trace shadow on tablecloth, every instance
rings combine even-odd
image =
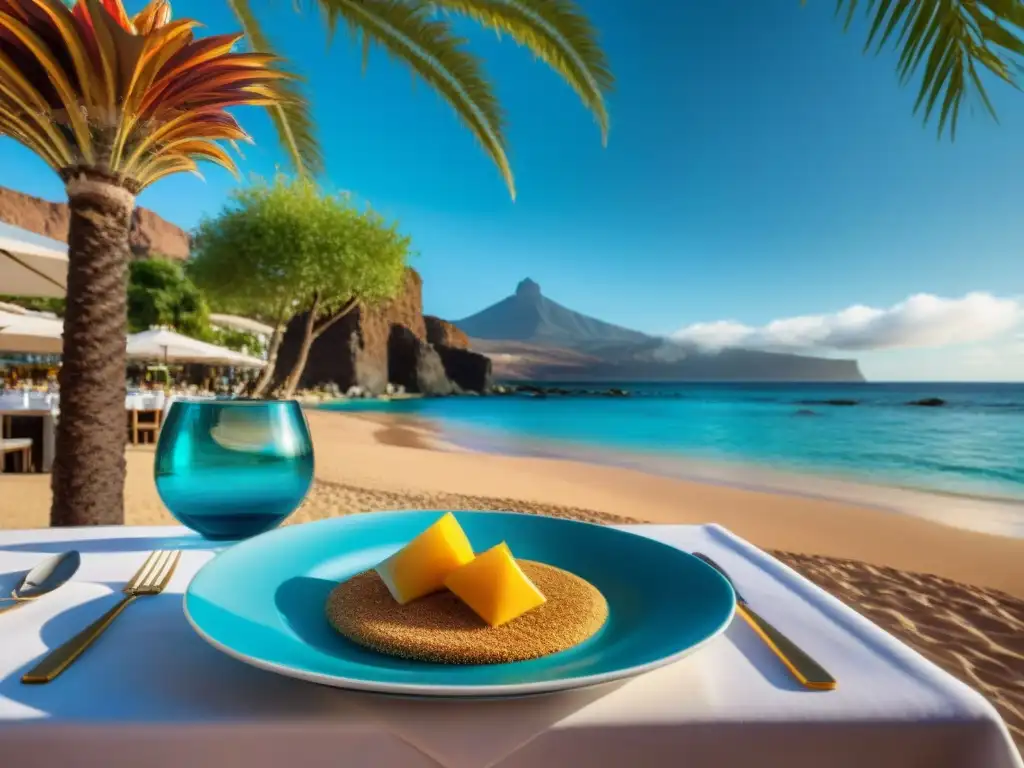
[[[401,710],[372,695],[309,683],[260,670],[226,656],[203,641],[190,627],[183,616],[181,592],[141,598],[127,608],[102,637],[56,680],[46,685],[25,685],[20,682],[21,675],[36,664],[42,652],[25,661],[0,681],[0,696],[36,710],[24,723],[58,719],[63,722],[178,723],[322,721],[344,728],[371,719],[388,722]],[[37,630],[27,621],[11,631],[36,633],[48,650],[59,646],[109,609],[122,595],[112,594],[93,599],[53,616]],[[613,685],[539,698],[546,701],[529,706],[531,723],[538,733],[618,687]],[[264,626],[252,625],[253,634],[269,631]],[[406,702],[404,706],[429,706],[429,702]]]
[[[61,553],[71,550],[77,550],[83,554],[97,554],[119,552],[147,552],[158,549],[213,550],[230,546],[237,542],[210,542],[197,535],[184,535],[164,537],[114,537],[94,539],[82,539],[52,540],[28,543],[0,544],[0,551],[51,553]]]
[[[28,570],[27,568],[23,570],[0,573],[0,597],[6,597],[12,594],[12,592],[26,574]],[[124,586],[124,581],[107,582],[103,581],[92,581],[88,583],[109,587],[112,591],[119,592]],[[69,581],[59,589],[62,589],[73,582]],[[0,605],[5,605],[7,601],[2,601]],[[57,594],[55,592],[48,594]]]
[[[55,681],[42,685],[22,685],[20,676],[37,663],[39,656],[31,659],[0,681],[0,696],[39,710],[41,717],[83,721],[199,721],[261,717],[280,719],[339,714],[349,706],[341,691],[275,675],[241,663],[211,648],[186,623],[181,606],[181,593],[140,598],[125,611],[96,643]],[[49,619],[37,633],[48,649],[56,648],[112,607],[122,595],[112,594],[80,604]]]
[[[722,637],[717,638],[715,642],[727,641],[733,644],[763,678],[773,686],[781,690],[802,692],[811,695],[827,695],[829,691],[816,691],[805,688],[795,680],[789,671],[767,646],[761,638],[740,617],[735,617]]]

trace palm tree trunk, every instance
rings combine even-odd
[[[315,321],[319,308],[320,299],[319,294],[315,294],[307,315],[304,327],[302,340],[295,363],[284,385],[281,396],[285,399],[291,398],[297,388],[305,369],[312,344],[315,339],[314,334]]]
[[[60,388],[60,411],[51,481],[52,492],[51,526],[118,524],[124,523],[125,445],[126,441],[125,380],[126,291],[130,224],[136,196],[116,181],[96,173],[76,171],[65,177],[70,209],[67,292],[63,340],[63,362],[58,377]]]
[[[285,328],[284,324],[279,322],[275,327],[272,335],[268,343],[267,356],[267,364],[261,372],[251,397],[258,398],[262,398],[272,382],[273,376],[275,370],[278,353],[283,339]]]

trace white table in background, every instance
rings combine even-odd
[[[34,417],[42,419],[42,459],[40,470],[45,473],[51,472],[55,453],[55,443],[56,421],[59,416],[59,395],[45,395],[32,392],[29,398],[18,393],[0,395],[0,417]],[[174,398],[165,396],[164,393],[131,393],[126,396],[125,403],[126,413],[133,410],[166,412]]]
[[[998,714],[982,697],[774,559],[717,526],[629,526],[631,530],[682,548],[706,552],[727,568],[750,603],[834,673],[841,684],[833,693],[802,690],[741,620],[707,647],[675,664],[624,683],[556,695],[494,702],[412,700],[373,696],[309,684],[252,668],[219,653],[193,633],[182,614],[181,595],[190,577],[214,555],[204,542],[180,528],[91,528],[0,532],[0,574],[10,582],[46,554],[75,548],[82,552],[82,566],[73,583],[47,598],[0,617],[0,763],[21,768],[49,768],[53,766],[177,768],[196,766],[396,768],[645,768],[664,765],[673,768],[1021,768],[1022,763]],[[101,640],[53,684],[24,686],[18,678],[41,654],[72,636],[108,608],[150,549],[182,548],[183,559],[166,594],[134,603]],[[679,604],[665,609],[686,610],[686,594],[679,594]]]
[[[50,472],[55,454],[55,427],[57,414],[54,396],[37,393],[6,393],[0,396],[0,420],[9,417],[33,417],[42,419],[42,459],[40,468],[42,472]]]

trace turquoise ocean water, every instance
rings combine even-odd
[[[588,447],[631,453],[738,463],[917,489],[1024,501],[1024,384],[662,384],[615,384],[630,391],[630,398],[598,396],[508,396],[429,398],[391,402],[363,401],[326,406],[346,410],[372,410],[426,417],[461,434],[543,441],[547,446]],[[936,408],[910,406],[909,401],[938,397],[947,404]],[[545,387],[562,386],[600,390],[606,386],[545,383]],[[853,400],[857,405],[829,405],[828,400]]]

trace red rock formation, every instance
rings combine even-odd
[[[358,310],[352,313],[352,317],[341,320],[337,325],[344,325],[348,327],[350,336],[352,330],[358,330],[364,352],[370,362],[382,370],[387,371],[388,345],[392,324],[405,327],[421,340],[426,341],[427,333],[422,307],[422,278],[413,268],[407,268],[403,288],[395,299],[378,309]]]
[[[490,385],[491,363],[486,357],[467,350],[469,339],[450,323],[422,314],[422,280],[416,271],[410,268],[406,272],[403,288],[393,301],[375,310],[359,309],[340,319],[326,330],[313,344],[300,386],[312,387],[334,383],[344,392],[355,385],[373,394],[382,393],[389,382],[429,394],[446,394],[456,389],[486,391]],[[296,358],[304,329],[305,317],[299,316],[290,322],[279,352],[275,381],[280,384],[287,376]]]
[[[66,242],[69,223],[69,212],[66,204],[50,202],[0,186],[0,220],[7,223],[59,241]],[[132,252],[139,259],[158,255],[180,260],[188,259],[190,248],[190,238],[187,232],[165,220],[148,209],[138,207],[133,214],[131,237]]]
[[[356,309],[330,327],[313,344],[300,386],[307,387],[334,382],[343,390],[356,385],[376,393],[383,391],[388,379],[388,343],[393,324],[407,328],[420,340],[426,341],[426,329],[422,312],[422,281],[417,271],[408,268],[402,289],[394,300],[376,309]],[[275,380],[282,381],[295,362],[306,316],[302,315],[293,319],[287,330],[279,352]]]
[[[428,342],[435,345],[440,345],[460,349],[469,349],[470,344],[468,336],[455,325],[442,319],[432,316],[423,316],[426,328],[426,337]]]

